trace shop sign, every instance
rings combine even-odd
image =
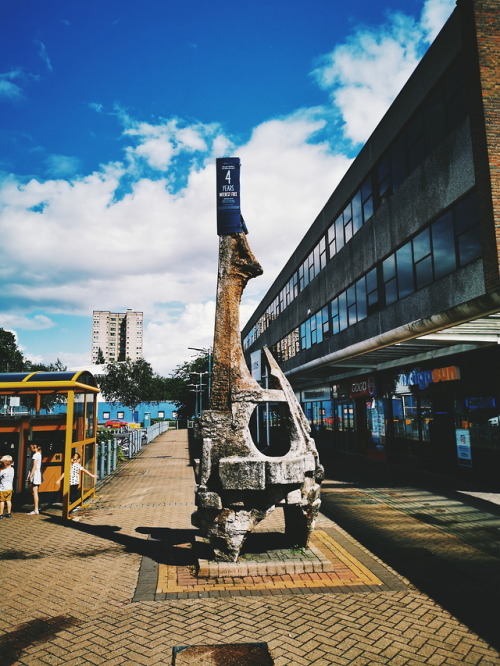
[[[329,387],[322,387],[312,390],[302,391],[302,401],[321,400],[328,400],[330,397],[330,391]]]
[[[470,439],[470,431],[466,429],[456,429],[456,437],[457,459],[458,464],[462,466],[466,466],[471,467],[472,465],[471,446]]]
[[[370,376],[364,378],[359,378],[355,380],[351,383],[350,390],[350,398],[363,397],[371,397],[376,395],[376,386],[374,377]]]
[[[456,366],[448,366],[450,367],[440,368],[429,370],[423,370],[416,368],[408,373],[401,373],[398,379],[398,383],[403,386],[417,386],[421,389],[426,389],[430,384],[445,381],[460,380],[460,369]]]

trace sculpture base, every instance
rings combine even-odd
[[[279,542],[283,534],[254,534],[253,545],[251,539],[245,551],[239,557],[237,562],[224,562],[210,559],[211,554],[208,540],[201,537],[196,537],[195,544],[195,553],[197,561],[197,577],[203,578],[243,577],[254,576],[273,576],[309,573],[328,573],[334,571],[334,567],[328,559],[318,548],[311,544],[308,548],[287,548]],[[256,552],[255,544],[260,542],[260,552]]]

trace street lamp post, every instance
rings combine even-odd
[[[188,349],[201,352],[206,353],[208,357],[208,400],[210,400],[211,390],[212,364],[212,360],[213,356],[212,352],[212,348],[196,348],[188,347]]]

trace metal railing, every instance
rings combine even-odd
[[[109,432],[110,438],[97,444],[97,458],[96,462],[98,481],[100,481],[108,476],[115,471],[121,455],[129,459],[141,451],[144,446],[152,441],[161,434],[169,429],[169,422],[158,422],[146,428],[127,430],[121,430],[118,432]]]

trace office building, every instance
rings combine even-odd
[[[496,0],[458,0],[455,10],[312,224],[243,330],[243,346],[249,363],[259,365],[259,351],[265,344],[272,350],[297,394],[309,420],[324,463],[341,456],[360,463],[369,458],[500,485],[499,371],[500,367],[500,186],[499,14]],[[268,428],[281,419],[276,404],[260,417]]]
[[[123,313],[113,313],[109,311],[93,311],[92,334],[92,363],[122,361],[127,359],[136,360],[143,358],[143,313],[128,309]],[[99,352],[103,353],[101,358]]]

